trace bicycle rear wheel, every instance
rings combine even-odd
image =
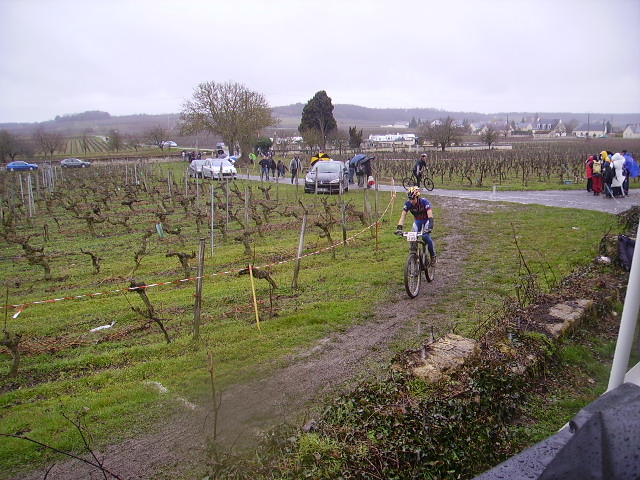
[[[412,186],[416,186],[415,179],[413,176],[408,176],[410,177],[406,177],[402,180],[402,184],[405,190],[407,190]]]
[[[410,253],[407,258],[404,271],[404,280],[406,292],[410,298],[415,298],[419,293],[421,282],[421,266],[417,253]]]
[[[431,178],[427,177],[425,177],[423,181],[424,187],[427,191],[432,191],[434,188],[434,183]]]

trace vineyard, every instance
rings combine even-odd
[[[34,153],[38,160],[52,158],[59,158],[74,157],[91,159],[96,158],[105,158],[126,156],[131,157],[142,157],[157,156],[161,151],[158,147],[152,146],[138,145],[134,148],[131,144],[123,144],[119,150],[115,151],[111,149],[109,143],[101,136],[84,136],[82,137],[74,137],[62,138],[60,142],[60,146],[55,149],[52,155],[50,151],[45,151],[41,148],[37,149]],[[178,149],[170,149],[166,148],[161,153],[168,154],[179,155]]]
[[[640,141],[636,140],[619,141],[614,143],[595,140],[589,143],[581,142],[515,143],[511,150],[492,150],[444,152],[427,152],[429,174],[438,186],[448,188],[485,188],[494,185],[504,185],[514,189],[547,189],[578,184],[582,186],[585,175],[585,162],[590,155],[599,153],[603,150],[619,151],[625,149],[631,152],[640,152]],[[400,159],[398,153],[384,152],[376,154],[377,161],[374,162],[375,174],[379,179],[402,178],[412,169],[417,156]],[[637,183],[637,178],[632,184]]]
[[[407,252],[392,233],[402,204],[384,192],[355,190],[341,196],[304,195],[301,186],[240,180],[227,184],[187,178],[184,162],[139,161],[125,162],[96,162],[91,168],[66,171],[55,165],[27,175],[0,171],[0,240],[3,244],[2,269],[5,347],[0,352],[0,408],[0,432],[20,432],[63,450],[82,451],[82,440],[66,419],[85,414],[94,437],[108,443],[118,435],[131,435],[179,409],[182,404],[172,403],[147,384],[157,382],[191,402],[205,402],[212,373],[222,387],[254,376],[258,366],[271,366],[293,350],[368,318],[376,303],[401,287],[400,269]],[[492,247],[517,263],[520,253],[528,258],[540,258],[540,221],[565,220],[560,235],[549,235],[546,257],[529,268],[544,277],[544,269],[553,264],[558,278],[592,254],[591,249],[614,220],[606,214],[554,210],[554,215],[541,215],[542,209],[520,206],[505,214],[513,224],[499,216],[488,223],[489,212],[483,210],[483,221],[467,232],[472,242],[504,242]],[[466,184],[484,172],[486,182],[498,177],[510,182],[523,176],[529,184],[548,178],[555,185],[564,168],[553,168],[549,176],[541,169],[556,162],[577,171],[585,153],[574,151],[539,150],[527,160],[525,146],[511,151],[430,154],[430,166],[444,184]],[[492,264],[492,290],[479,298],[453,299],[459,326],[465,311],[476,312],[492,302],[500,303],[514,280],[513,263]],[[0,449],[6,468],[12,471],[51,461],[52,453],[16,439],[3,439]],[[416,159],[382,154],[373,166],[379,178],[403,175]],[[440,238],[458,229],[458,223],[434,202]],[[487,258],[477,254],[465,263],[470,281],[486,270]],[[196,297],[197,256],[204,255],[201,297]],[[519,252],[509,242],[514,228],[518,228]],[[465,290],[473,296],[474,283]]]

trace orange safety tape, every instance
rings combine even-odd
[[[233,273],[237,273],[241,270],[230,270],[228,271],[220,272],[206,275],[162,282],[134,287],[130,287],[112,290],[50,299],[23,303],[22,304],[6,305],[1,307],[4,309],[14,308],[19,310],[12,316],[15,318],[28,306],[38,305],[82,298],[92,298],[98,296],[137,290],[186,282],[203,278],[229,274]],[[380,216],[379,220],[361,230],[350,237],[333,245],[303,255],[265,265],[261,267],[252,267],[255,268],[265,268],[290,262],[322,253],[346,244],[374,226],[385,216],[392,204],[396,195],[395,186],[390,201],[384,211]]]

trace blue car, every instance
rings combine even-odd
[[[8,171],[19,171],[23,170],[30,171],[37,170],[39,165],[29,163],[22,161],[15,161],[7,164],[5,169]]]

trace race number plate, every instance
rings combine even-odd
[[[413,242],[417,241],[417,232],[407,232],[406,237],[407,241],[409,242]]]

